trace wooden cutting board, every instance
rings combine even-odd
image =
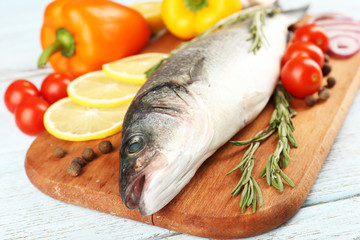
[[[360,72],[358,68],[360,64],[360,53],[349,59],[330,59],[333,68],[331,75],[337,79],[337,83],[331,91],[331,98],[311,108],[306,106],[303,100],[293,100],[292,105],[298,113],[293,120],[295,128],[294,134],[298,142],[299,148],[290,150],[291,161],[284,171],[295,183],[294,189],[286,185],[283,194],[267,185],[265,180],[259,176],[267,161],[268,156],[274,151],[276,143],[271,138],[264,142],[255,155],[256,159],[253,175],[262,190],[264,205],[254,214],[249,207],[245,213],[241,213],[239,206],[240,197],[233,198],[230,193],[242,174],[238,172],[225,176],[228,171],[238,164],[244,152],[244,148],[226,144],[221,148],[201,166],[192,180],[168,205],[158,212],[150,216],[143,216],[136,210],[130,210],[125,207],[120,198],[118,181],[120,133],[107,138],[114,146],[114,150],[109,154],[101,154],[98,149],[98,144],[101,140],[81,142],[72,142],[60,140],[45,132],[36,138],[28,150],[25,161],[25,169],[30,180],[39,190],[52,197],[61,201],[158,226],[179,232],[203,237],[216,238],[231,238],[246,237],[262,233],[277,227],[293,216],[301,206],[305,200],[329,151],[360,85]],[[96,152],[97,158],[85,166],[81,175],[77,177],[71,177],[67,172],[67,167],[73,158],[79,156],[85,147],[92,147]],[[249,138],[267,125],[274,106],[270,102],[267,107],[255,121],[237,134],[232,140],[243,140]],[[144,52],[167,52],[177,46],[181,42],[167,33],[164,36],[149,45]],[[68,153],[62,160],[53,156],[53,149],[60,145],[66,148]]]

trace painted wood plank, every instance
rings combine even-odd
[[[245,238],[248,240],[291,239],[297,240],[310,239],[316,240],[321,239],[347,239],[360,240],[360,211],[353,211],[360,205],[360,196],[350,198],[341,200],[302,208],[295,216],[278,228],[264,234],[249,238]],[[185,239],[183,235],[176,235],[165,239],[170,240],[176,240]],[[200,238],[190,236],[186,236],[186,240],[200,240]]]

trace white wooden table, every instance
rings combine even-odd
[[[27,150],[34,138],[22,134],[16,127],[13,115],[9,113],[1,99],[0,109],[0,239],[167,239],[171,240],[186,239],[201,239],[196,237],[186,235],[80,207],[67,204],[51,198],[37,190],[29,181],[24,170],[24,158]],[[360,239],[360,126],[360,92],[356,98],[314,185],[311,192],[303,206],[295,216],[277,229],[249,239]],[[43,77],[52,72],[50,68],[36,70],[37,57],[41,54],[39,35],[43,11],[49,0],[18,0],[10,1],[0,0],[0,90],[2,98],[6,88],[14,79],[25,78],[35,83],[39,87]],[[339,11],[359,19],[360,1],[350,0],[337,1],[333,0],[316,0],[311,3],[310,13],[329,11]],[[127,4],[132,1],[119,1]]]

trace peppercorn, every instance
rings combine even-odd
[[[66,152],[65,148],[61,146],[57,146],[56,148],[55,146],[54,153],[55,157],[62,158],[66,155],[67,152]]]
[[[312,95],[308,95],[310,96],[305,97],[305,99],[304,99],[307,106],[311,107],[315,105],[317,101],[317,99]]]
[[[87,161],[92,161],[95,157],[96,156],[92,148],[88,147],[86,147],[82,152],[82,158],[86,160]]]
[[[82,167],[84,167],[86,163],[85,162],[82,158],[78,157],[77,157],[73,159],[72,162],[76,162]]]
[[[330,64],[325,63],[323,67],[322,68],[322,72],[324,77],[328,75],[331,71],[331,67]]]
[[[110,153],[112,150],[112,145],[110,141],[109,140],[105,140],[99,143],[99,148],[100,152],[101,152],[105,154]]]
[[[330,96],[330,90],[326,88],[323,88],[319,90],[318,93],[320,99],[323,100],[327,100]]]
[[[329,77],[327,80],[327,86],[328,88],[332,88],[336,83],[336,79],[333,77]]]
[[[81,167],[79,163],[75,161],[72,161],[70,165],[69,165],[67,170],[70,175],[74,177],[75,177],[79,176],[81,171]]]

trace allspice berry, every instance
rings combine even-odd
[[[77,157],[73,159],[72,162],[76,162],[77,163],[82,167],[83,167],[87,164],[86,163],[82,158],[78,157]]]
[[[310,96],[305,97],[305,99],[304,99],[307,106],[311,107],[315,105],[317,101],[317,99],[312,95],[308,95]]]
[[[330,64],[326,63],[325,63],[322,69],[322,72],[324,77],[328,75],[331,71],[331,67]]]
[[[111,152],[112,150],[112,145],[110,141],[109,140],[105,140],[99,143],[99,148],[100,152],[106,154]]]
[[[82,158],[87,161],[92,161],[95,157],[96,156],[92,148],[88,147],[86,147],[82,152]]]
[[[320,99],[323,100],[327,100],[330,96],[330,90],[326,88],[323,88],[319,90],[318,93]]]
[[[327,80],[327,86],[328,88],[332,88],[336,83],[336,79],[333,77],[329,77]]]
[[[74,177],[75,177],[79,176],[81,172],[81,168],[80,164],[75,161],[72,161],[70,165],[69,165],[67,170],[70,175]]]
[[[67,152],[66,152],[65,148],[61,146],[57,146],[56,148],[55,146],[54,153],[55,157],[62,158],[66,155]]]

